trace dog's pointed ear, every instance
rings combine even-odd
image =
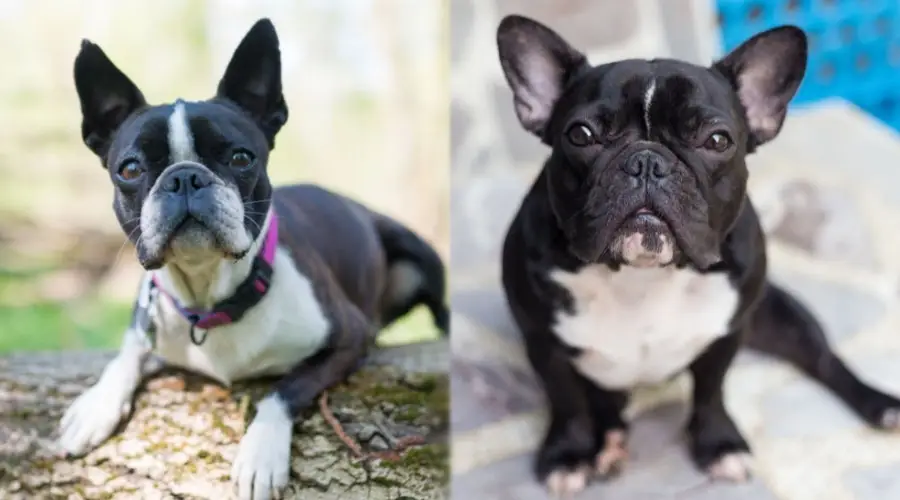
[[[585,55],[572,47],[560,36],[548,27],[526,17],[512,15],[504,18],[498,26],[497,41],[500,62],[507,81],[514,94],[515,113],[524,128],[542,138],[556,102],[562,94],[568,81],[575,72],[588,64]]]
[[[85,144],[99,157],[104,158],[114,135],[119,126],[133,113],[146,105],[144,96],[135,84],[120,70],[116,67],[99,46],[85,39],[82,43],[74,64],[74,78],[82,113],[82,137]]]
[[[713,68],[725,75],[736,90],[744,109],[751,136],[750,150],[774,138],[780,130],[784,121],[789,103],[797,91],[805,74],[808,51],[806,34],[795,26],[781,26],[755,35],[714,64]]]
[[[287,120],[288,110],[282,93],[281,64],[279,42],[273,23],[264,17],[255,23],[237,47],[218,86],[217,97],[230,100],[239,106],[255,119],[269,140],[270,147],[274,147],[274,137]]]

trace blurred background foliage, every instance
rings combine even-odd
[[[103,348],[116,347],[125,328],[141,271],[111,211],[112,189],[106,172],[81,142],[79,105],[72,80],[72,64],[82,38],[94,40],[141,89],[150,102],[209,98],[236,44],[256,19],[265,16],[273,19],[282,43],[285,94],[291,117],[280,134],[269,168],[275,183],[313,181],[345,193],[403,221],[433,243],[445,258],[449,258],[448,0],[91,0],[76,2],[5,0],[0,5],[0,49],[4,63],[0,93],[0,353],[18,350]],[[385,335],[387,343],[417,340],[436,334],[426,313],[418,311]]]

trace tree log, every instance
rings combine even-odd
[[[70,353],[26,354],[0,357],[0,499],[66,498],[71,499],[137,498],[146,499],[221,499],[234,497],[228,473],[240,438],[253,413],[253,405],[270,386],[263,380],[224,388],[197,375],[170,370],[148,381],[136,396],[133,414],[110,440],[81,459],[60,458],[53,444],[59,419],[72,400],[94,382],[112,353]],[[291,482],[283,497],[308,500],[329,499],[418,500],[446,498],[449,465],[447,437],[449,385],[446,368],[448,355],[446,341],[427,346],[430,357],[424,356],[422,345],[377,350],[368,364],[345,383],[329,391],[327,405],[350,439],[361,446],[362,457],[341,439],[318,406],[307,411],[297,423],[292,444]],[[403,449],[407,442],[418,443]]]

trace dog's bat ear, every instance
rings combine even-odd
[[[750,150],[774,138],[780,130],[785,118],[788,104],[798,89],[806,71],[808,50],[806,34],[795,26],[781,26],[755,35],[714,64],[713,68],[726,76],[736,90],[745,111],[750,133]]]
[[[279,42],[273,23],[264,17],[255,23],[237,47],[218,86],[217,97],[232,101],[253,117],[268,138],[270,147],[274,147],[274,137],[287,120],[288,110],[282,93],[281,64]]]
[[[498,26],[497,41],[500,62],[507,81],[514,94],[515,112],[523,127],[546,141],[543,136],[554,107],[570,78],[580,69],[588,64],[585,55],[572,47],[560,36],[549,28],[526,17],[512,15],[504,18]]]
[[[74,78],[82,113],[82,135],[84,143],[99,157],[104,158],[107,152],[113,136],[118,128],[132,113],[146,105],[144,96],[135,84],[120,70],[116,67],[99,46],[87,40],[83,40],[80,51],[74,62]]]

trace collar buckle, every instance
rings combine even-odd
[[[198,331],[197,324],[201,318],[198,314],[191,314],[186,318],[190,322],[190,326],[189,335],[191,340],[194,345],[199,346],[205,343],[209,332],[205,329],[203,329],[198,338]]]

